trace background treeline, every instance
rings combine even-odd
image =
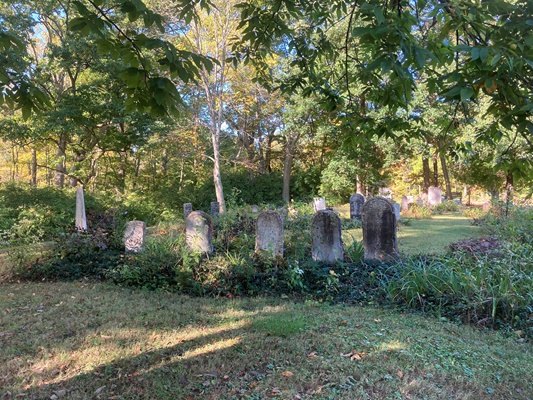
[[[74,187],[82,183],[89,192],[122,201],[152,206],[154,211],[179,210],[184,202],[192,202],[195,208],[206,209],[212,200],[230,204],[279,203],[325,195],[330,204],[345,202],[357,190],[366,194],[376,193],[379,187],[390,186],[397,195],[417,195],[431,186],[442,186],[448,198],[461,196],[465,187],[492,193],[495,198],[508,187],[528,189],[531,181],[530,102],[530,56],[532,36],[527,32],[527,4],[500,2],[483,11],[484,5],[471,5],[472,25],[484,30],[476,37],[457,21],[460,5],[454,13],[437,2],[399,2],[396,9],[372,2],[353,10],[355,18],[348,20],[339,1],[331,4],[339,13],[325,15],[324,5],[312,10],[311,2],[302,2],[281,32],[272,35],[267,58],[250,57],[246,64],[230,63],[242,56],[242,45],[254,27],[251,17],[258,10],[232,1],[195,3],[146,1],[146,5],[161,16],[154,26],[141,22],[149,20],[139,2],[22,1],[0,1],[0,18],[4,40],[15,32],[24,51],[4,45],[0,48],[8,66],[0,115],[0,182],[25,182],[37,187]],[[108,49],[115,39],[116,30],[101,31],[86,22],[95,8],[99,22],[110,17],[123,34],[135,39],[136,52]],[[319,41],[328,42],[329,52],[323,57],[307,55],[313,71],[299,61],[302,54],[295,38],[298,33],[310,52]],[[165,58],[160,58],[164,42],[172,45],[188,70],[165,71]],[[33,113],[11,76],[21,70],[34,100],[46,96]],[[499,23],[498,16],[516,20],[514,37],[507,37],[500,26],[478,27],[479,18]],[[412,24],[404,44],[393,42],[406,21]],[[447,62],[434,46],[453,45]],[[400,46],[403,57],[390,58],[394,48],[383,48],[384,44]],[[520,83],[500,77],[508,70],[517,75]],[[177,88],[178,97],[169,108],[168,92]],[[476,70],[479,76],[470,84],[463,78]],[[495,70],[493,79],[484,76],[486,64]],[[303,32],[302,22],[307,19],[313,29]],[[290,9],[290,2],[280,2],[281,9]],[[149,89],[149,101],[141,95]],[[168,59],[172,48],[164,47]],[[160,75],[145,75],[148,69]]]

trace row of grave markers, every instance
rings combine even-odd
[[[373,197],[361,205],[361,219],[363,223],[363,234],[365,259],[372,260],[387,260],[398,256],[396,233],[396,217],[395,208],[390,200],[380,197]],[[312,235],[311,252],[313,260],[327,262],[343,261],[344,257],[340,218],[334,211],[326,209],[316,211],[312,219],[311,230]],[[257,218],[256,231],[255,251],[271,257],[283,257],[284,237],[283,219],[279,212],[268,210],[260,213]],[[187,245],[193,251],[209,254],[213,252],[213,221],[210,215],[202,211],[192,211],[187,215],[185,232]],[[125,246],[127,252],[137,252],[141,251],[145,236],[146,224],[141,221],[130,221],[127,225],[125,236]]]
[[[374,197],[368,200],[361,194],[357,193],[350,197],[350,218],[362,221],[365,259],[385,260],[398,257],[396,232],[397,222],[400,218],[400,210],[406,210],[413,199],[403,195],[401,206],[384,197]],[[312,221],[312,258],[317,261],[333,262],[344,258],[340,219],[336,213],[326,207],[325,198],[316,198],[314,202],[315,214]],[[265,253],[275,257],[283,255],[283,219],[277,211],[262,211],[257,218],[255,251]],[[184,206],[184,213],[186,217],[186,243],[194,251],[205,253],[213,253],[213,224],[211,216],[201,211],[192,211],[192,204],[187,202]],[[131,221],[127,223],[124,239],[126,251],[135,253],[141,251],[145,240],[146,224],[142,221]],[[82,187],[78,188],[76,194],[76,230],[87,231],[83,191]],[[430,188],[427,198],[440,203],[442,191],[438,188]],[[211,202],[211,215],[216,216],[220,211],[219,202]],[[254,213],[258,211],[255,205]]]

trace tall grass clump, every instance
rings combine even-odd
[[[438,204],[437,205],[433,207],[432,212],[435,214],[441,214],[447,212],[455,212],[459,211],[459,205],[453,201],[445,201],[445,202]]]
[[[464,322],[495,328],[520,329],[528,336],[533,336],[533,322],[529,317],[533,311],[533,294],[530,290],[533,286],[533,247],[513,244],[507,244],[498,256],[487,255],[476,259],[466,254],[459,254],[437,257],[416,257],[403,260],[394,268],[394,275],[389,281],[386,288],[389,295],[394,301],[427,311],[436,312],[447,317],[458,319]]]
[[[417,203],[410,203],[407,212],[404,212],[404,216],[409,218],[420,219],[431,219],[432,217],[432,209],[424,205],[421,205]]]

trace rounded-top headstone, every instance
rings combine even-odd
[[[136,220],[127,222],[124,237],[124,241],[125,249],[126,253],[138,253],[142,251],[144,247],[146,226],[145,222]]]
[[[401,211],[403,212],[407,212],[409,208],[409,204],[410,202],[408,197],[406,196],[402,196],[401,203]]]
[[[200,211],[194,211],[186,218],[186,242],[191,250],[203,253],[213,253],[213,225],[211,217],[207,213]]]
[[[432,186],[428,188],[428,204],[431,206],[437,205],[442,203],[442,189],[439,187],[434,187]]]
[[[280,214],[275,211],[262,211],[257,218],[256,233],[255,252],[263,252],[271,255],[275,257],[283,255],[283,220]]]
[[[341,231],[341,221],[337,214],[331,210],[322,210],[315,213],[312,222],[312,258],[316,261],[333,262],[343,260],[344,256],[343,249]]]
[[[364,203],[366,199],[363,195],[359,193],[354,193],[350,198],[350,217],[353,221],[353,219],[360,220],[362,219],[362,208]]]
[[[192,203],[184,203],[183,206],[184,218],[187,218],[190,213],[192,213],[193,209]]]
[[[313,202],[314,210],[315,212],[319,211],[327,209],[326,208],[326,199],[324,198],[314,198]]]
[[[388,199],[381,197],[375,197],[368,200],[363,207],[363,229],[364,255],[365,259],[372,260],[386,260],[398,257],[396,233],[396,218],[393,203]]]

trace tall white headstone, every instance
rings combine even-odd
[[[84,196],[83,187],[78,187],[76,191],[76,206],[75,223],[75,227],[77,231],[86,231],[87,229],[86,213],[85,211]]]

